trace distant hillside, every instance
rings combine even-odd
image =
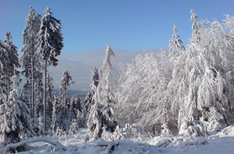
[[[88,92],[88,91],[74,90],[68,90],[68,91],[71,97],[72,96],[77,95],[82,99],[84,99],[86,95]],[[60,95],[59,90],[60,89],[54,89],[54,91],[58,97]]]

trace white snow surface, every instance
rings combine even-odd
[[[80,129],[78,134],[72,136],[52,137],[36,137],[32,139],[32,143],[27,144],[27,151],[18,153],[23,154],[53,153],[80,154],[106,154],[110,153],[117,154],[155,154],[159,153],[170,154],[174,153],[181,154],[205,154],[209,153],[216,154],[230,154],[234,152],[234,126],[229,126],[224,129],[220,132],[214,135],[205,137],[191,138],[178,135],[174,137],[170,136],[159,136],[151,138],[137,138],[129,140],[106,141],[102,139],[95,140],[90,138],[86,135],[86,129]],[[57,147],[53,144],[48,144],[51,142],[61,146]],[[60,147],[62,146],[66,147],[66,151]],[[48,142],[42,142],[42,140],[46,140]],[[40,139],[36,142],[37,138]]]

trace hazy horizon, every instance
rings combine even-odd
[[[60,84],[60,80],[62,76],[63,71],[65,70],[69,71],[72,77],[75,82],[75,84],[70,87],[70,89],[75,90],[80,90],[85,91],[89,90],[91,82],[91,71],[95,66],[98,70],[101,65],[104,59],[105,55],[105,48],[102,48],[98,49],[91,49],[87,51],[83,52],[71,53],[66,53],[62,54],[58,57],[59,61],[58,66],[54,67],[49,67],[49,72],[53,78],[53,82],[56,89],[58,89]],[[112,61],[114,69],[117,69],[118,64],[122,63],[123,64],[131,63],[132,59],[134,59],[136,55],[140,54],[141,53],[145,53],[145,51],[144,50],[138,51],[131,51],[120,49],[118,49],[112,48],[116,56],[116,57],[112,58]]]

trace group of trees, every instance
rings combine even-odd
[[[89,135],[95,138],[105,138],[109,135],[110,139],[120,139],[130,135],[134,136],[142,134],[159,135],[187,135],[191,133],[197,135],[211,134],[218,131],[224,127],[233,123],[234,109],[234,65],[234,17],[227,16],[223,23],[216,21],[211,22],[198,20],[198,15],[191,9],[192,34],[188,44],[184,46],[177,31],[177,25],[174,24],[172,38],[169,42],[169,51],[148,52],[144,54],[137,55],[131,64],[119,67],[118,74],[114,70],[110,58],[116,56],[110,46],[107,47],[104,60],[100,69],[94,68],[91,72],[91,82],[90,89],[83,102],[76,96],[69,96],[68,87],[73,84],[72,77],[69,72],[65,70],[62,76],[60,90],[60,96],[55,96],[53,92],[53,80],[46,69],[49,65],[55,66],[59,63],[57,58],[63,47],[63,38],[61,32],[61,22],[53,17],[49,7],[47,7],[43,19],[32,7],[26,19],[26,27],[23,33],[23,43],[21,60],[23,69],[22,74],[27,79],[19,96],[17,89],[20,82],[19,69],[20,65],[16,48],[13,44],[10,33],[6,34],[7,38],[4,42],[0,41],[0,112],[1,129],[0,134],[1,143],[17,142],[22,139],[36,135],[49,134],[53,135],[70,134],[76,134],[80,127],[86,127]],[[42,70],[44,70],[44,84]],[[44,96],[44,104],[41,103]]]
[[[28,15],[26,19],[26,26],[23,32],[23,46],[21,50],[23,52],[23,56],[21,58],[23,65],[23,73],[26,78],[26,83],[23,89],[22,97],[25,101],[29,101],[29,105],[31,106],[31,115],[33,119],[37,113],[39,114],[38,110],[35,114],[35,96],[37,98],[38,103],[41,107],[42,96],[44,96],[43,114],[44,124],[44,134],[45,136],[47,123],[46,124],[47,106],[51,106],[53,98],[53,87],[52,80],[49,74],[48,75],[47,67],[51,65],[56,66],[58,62],[56,57],[60,54],[63,47],[63,39],[61,31],[61,22],[53,17],[49,7],[46,8],[44,17],[42,17],[31,7]],[[24,97],[29,91],[30,99],[24,98]],[[42,71],[44,68],[44,91],[43,88],[43,75]],[[38,118],[38,115],[35,117]]]
[[[17,48],[13,43],[10,32],[6,32],[6,39],[4,42],[0,41],[0,85],[1,83],[0,92],[0,113],[1,128],[0,132],[1,144],[7,144],[13,142],[17,142],[23,139],[37,135],[48,134],[46,127],[55,127],[59,119],[55,119],[58,117],[59,109],[63,110],[61,117],[70,110],[70,112],[77,112],[73,110],[80,108],[73,104],[80,104],[80,99],[77,97],[73,97],[69,101],[68,87],[73,83],[72,78],[68,71],[64,71],[61,81],[61,88],[60,86],[61,98],[56,96],[54,92],[53,80],[46,68],[51,65],[55,67],[58,63],[58,59],[56,57],[60,54],[63,47],[63,39],[61,31],[61,22],[53,17],[49,7],[46,8],[44,17],[36,13],[36,11],[30,6],[30,11],[26,19],[26,25],[22,35],[23,41],[23,45],[21,49],[23,53],[22,57],[19,59]],[[26,81],[21,83],[21,77],[25,77]],[[22,63],[22,71],[19,70]],[[22,83],[22,88],[18,87]],[[20,88],[22,92],[17,92]],[[44,96],[44,104],[42,101]],[[54,112],[50,112],[53,108]],[[43,69],[45,73],[42,73]]]
[[[184,46],[178,34],[176,25],[174,25],[172,38],[169,43],[169,51],[163,51],[156,53],[149,52],[145,54],[137,56],[133,62],[122,69],[122,73],[119,80],[115,94],[117,99],[117,116],[121,125],[127,123],[140,125],[146,131],[156,134],[160,134],[162,130],[161,127],[164,125],[176,135],[180,129],[185,117],[187,120],[187,125],[191,125],[195,121],[202,122],[208,134],[219,130],[233,122],[232,118],[234,114],[233,105],[234,75],[233,77],[234,51],[234,35],[233,31],[234,25],[234,18],[229,16],[221,23],[216,20],[212,22],[198,20],[198,16],[193,9],[191,11],[192,31],[192,35],[187,46]]]

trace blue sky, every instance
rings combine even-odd
[[[168,48],[168,42],[171,37],[174,23],[177,23],[178,32],[185,45],[186,44],[191,34],[190,9],[194,9],[198,15],[200,19],[206,19],[211,20],[216,19],[220,20],[225,19],[224,15],[227,14],[234,15],[234,0],[149,0],[68,0],[0,0],[0,39],[5,40],[5,31],[11,31],[15,45],[20,49],[22,45],[21,35],[25,25],[25,19],[29,11],[29,6],[32,6],[39,14],[43,15],[46,5],[50,6],[54,16],[62,22],[62,31],[64,38],[64,46],[63,53],[67,53],[85,51],[91,49],[105,48],[108,44],[115,48],[129,50],[134,50]]]

